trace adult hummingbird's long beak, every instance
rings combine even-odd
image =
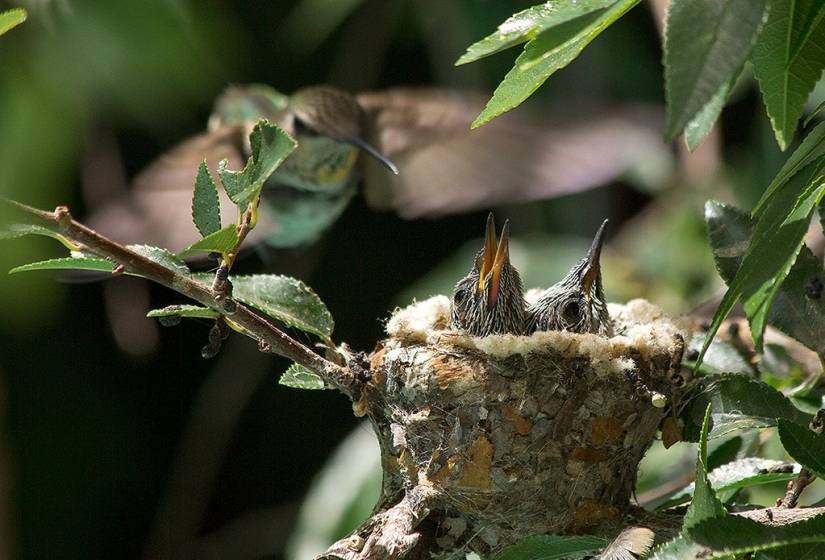
[[[487,306],[488,310],[494,306],[497,300],[500,290],[500,282],[502,270],[505,264],[509,265],[509,221],[505,221],[495,256],[494,262],[492,268],[491,281],[491,288],[488,297]]]
[[[587,263],[582,278],[582,284],[586,297],[590,299],[591,290],[590,289],[594,281],[599,278],[600,270],[600,255],[605,236],[606,226],[608,221],[606,218],[600,227],[585,258]]]
[[[390,170],[393,174],[398,175],[399,172],[395,164],[382,154],[378,150],[358,136],[353,135],[345,138],[341,138],[341,140],[354,146],[367,153]]]
[[[485,283],[485,278],[494,265],[496,250],[495,219],[492,211],[488,216],[486,227],[486,231],[485,242],[483,250],[483,255],[480,263],[476,263],[479,270],[479,280],[478,287],[479,291],[483,291]]]

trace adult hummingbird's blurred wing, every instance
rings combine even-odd
[[[392,176],[366,158],[364,194],[369,205],[377,209],[394,209],[404,218],[444,215],[559,196],[584,190],[604,184],[633,170],[647,176],[642,180],[656,182],[667,180],[672,166],[672,157],[660,138],[665,115],[660,107],[625,107],[603,114],[566,115],[551,121],[552,116],[521,107],[497,117],[473,131],[469,126],[485,106],[486,96],[462,92],[432,89],[392,89],[356,96],[367,115],[368,140],[397,165],[400,174]]]
[[[217,182],[217,163],[227,157],[229,170],[242,170],[247,160],[243,150],[247,127],[243,125],[220,126],[211,132],[190,138],[162,155],[137,175],[127,196],[111,202],[93,214],[88,220],[91,227],[121,243],[139,243],[167,248],[177,253],[202,237],[194,225],[191,214],[192,197],[199,164],[206,159],[213,177]],[[224,225],[237,218],[237,208],[227,196],[223,189],[218,188]],[[265,234],[262,227],[259,233],[253,230],[249,240],[254,242]]]

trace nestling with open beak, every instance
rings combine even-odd
[[[526,306],[523,294],[523,286],[519,273],[509,261],[509,222],[505,222],[499,242],[497,246],[493,213],[488,216],[484,249],[477,253],[473,268],[468,275],[457,283],[452,296],[450,324],[453,328],[466,331],[469,335],[482,337],[492,334],[524,334]]]
[[[613,322],[609,315],[603,291],[600,264],[600,257],[607,221],[606,219],[599,229],[587,254],[560,282],[545,290],[527,311],[526,333],[530,334],[536,331],[565,330],[569,332],[598,334],[608,337],[613,336]]]

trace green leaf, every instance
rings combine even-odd
[[[822,148],[825,146],[825,121],[819,124],[808,134],[800,145],[788,159],[780,171],[769,186],[753,210],[752,215],[755,216],[761,212],[763,206],[774,194],[777,189],[782,186],[804,165],[806,165],[816,158],[820,158],[825,152]]]
[[[787,463],[780,461],[751,457],[728,463],[708,472],[708,480],[717,493],[763,484],[786,481],[795,478],[800,470],[800,466],[796,464],[791,472],[770,472],[770,470],[785,466]],[[685,502],[693,495],[695,484],[691,483],[671,496],[667,501],[658,505],[656,510],[662,510],[679,505]]]
[[[244,170],[239,172],[230,171],[226,169],[226,159],[218,164],[218,174],[225,189],[231,200],[240,207],[242,211],[250,204],[257,200],[264,183],[285,158],[293,151],[297,144],[285,131],[261,119],[255,126],[250,136],[251,156]]]
[[[333,320],[327,308],[316,294],[305,284],[299,280],[285,276],[273,275],[231,276],[234,298],[255,308],[270,316],[298,329],[316,334],[328,343],[334,326]],[[200,281],[210,285],[214,276],[200,273],[194,276]]]
[[[605,539],[593,536],[572,536],[568,537],[552,535],[542,535],[527,538],[517,544],[506,549],[496,556],[493,560],[546,560],[582,558],[586,553],[604,548],[608,544]]]
[[[753,551],[768,550],[793,545],[809,543],[825,543],[825,515],[818,515],[806,520],[779,526],[769,526],[737,515],[730,515],[723,518],[706,521],[691,528],[688,534],[697,542],[721,553],[741,555]],[[807,554],[798,558],[816,558],[820,556]],[[717,558],[716,554],[708,558]]]
[[[298,389],[315,390],[319,390],[328,389],[322,378],[303,366],[293,363],[284,373],[279,380],[279,384]]]
[[[825,269],[817,258],[806,247],[802,248],[783,283],[779,286],[767,317],[770,324],[817,352],[821,352],[825,339],[825,299],[809,297],[811,279],[825,279]],[[720,275],[726,283],[730,284],[739,268],[754,230],[754,221],[749,215],[734,208],[711,200],[706,205],[705,218],[714,258]],[[710,352],[719,344],[715,341],[704,360],[709,359]]]
[[[537,35],[553,27],[587,14],[608,7],[617,0],[581,0],[576,2],[558,2],[546,3],[526,9],[512,16],[499,26],[496,32],[470,46],[465,54],[460,57],[455,65],[460,65],[475,61],[532,39]]]
[[[147,313],[147,317],[153,318],[166,317],[182,317],[208,319],[213,319],[221,316],[221,314],[209,308],[195,305],[171,305],[163,308],[151,310]]]
[[[648,560],[690,560],[702,558],[706,558],[705,554],[709,552],[707,548],[696,543],[683,536],[680,536],[654,549],[652,554]]]
[[[27,19],[27,13],[25,9],[21,8],[14,8],[0,13],[0,35],[2,35],[11,29],[23,22]]]
[[[184,258],[200,254],[217,253],[225,254],[233,250],[236,246],[239,240],[237,227],[234,223],[229,225],[204,237],[178,253],[179,257]]]
[[[674,0],[670,5],[668,14],[664,56],[667,111],[665,138],[669,141],[675,139],[685,128],[712,100],[731,80],[744,63],[755,40],[766,9],[766,0],[729,0],[725,2],[714,0]]]
[[[105,272],[112,272],[114,265],[111,261],[105,259],[85,257],[67,257],[47,260],[19,266],[10,270],[9,273],[40,270],[85,270]]]
[[[708,406],[705,412],[699,443],[693,498],[685,514],[683,525],[683,530],[688,530],[703,521],[726,516],[727,512],[715,492],[708,479],[706,467],[707,461],[707,445],[708,433],[711,420],[711,406]]]
[[[636,5],[640,0],[619,0],[606,8],[596,10],[548,29],[537,35],[526,44],[523,52],[517,59],[514,66],[494,92],[486,107],[471,125],[475,128],[496,116],[515,107],[527,98],[554,72],[570,63],[592,40],[626,12]]]
[[[126,245],[127,248],[156,263],[172,271],[185,276],[189,276],[191,272],[185,262],[173,253],[167,249],[144,245]]]
[[[821,478],[825,477],[825,438],[806,427],[788,420],[780,419],[778,425],[778,431],[781,443],[786,451],[798,462],[807,469]]]
[[[783,150],[790,144],[807,99],[814,86],[818,82],[825,67],[825,4],[819,0],[771,0],[771,9],[764,27],[754,47],[751,60],[778,143]]]
[[[795,415],[793,406],[789,399],[772,387],[746,375],[736,374],[726,374],[708,378],[700,394],[696,396],[694,401],[686,412],[688,416],[683,435],[688,442],[695,439],[695,432],[691,433],[691,426],[701,424],[705,407],[711,405],[712,427],[709,434],[710,439],[717,438],[739,429],[772,427],[776,425],[777,418],[793,419]]]
[[[733,87],[742,71],[740,66],[718,90],[707,103],[685,126],[685,140],[690,151],[695,150],[708,135],[721,112]]]
[[[770,308],[779,288],[789,272],[803,246],[804,236],[808,228],[813,210],[825,192],[820,174],[825,158],[810,162],[790,178],[771,198],[765,207],[756,225],[752,239],[745,253],[741,264],[729,286],[713,319],[697,363],[700,364],[708,345],[737,300],[741,296],[749,322],[756,350],[761,351],[763,334]],[[710,211],[706,204],[706,214]]]
[[[192,215],[194,223],[203,237],[213,234],[221,229],[220,205],[217,187],[212,178],[205,160],[199,166],[192,203]]]

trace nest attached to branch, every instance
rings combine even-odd
[[[528,536],[543,534],[617,534],[625,524],[639,464],[664,418],[678,408],[684,393],[679,372],[688,327],[664,316],[656,306],[641,300],[609,307],[618,335],[608,339],[597,335],[541,331],[530,336],[496,335],[476,339],[448,328],[449,299],[438,296],[396,312],[386,328],[390,337],[379,344],[370,361],[370,377],[354,410],[369,417],[379,438],[384,475],[381,498],[371,518],[349,537],[336,543],[320,558],[445,558],[473,551],[486,558]]]

